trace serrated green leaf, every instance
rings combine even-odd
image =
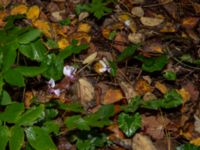
[[[157,110],[161,108],[162,108],[163,104],[163,100],[161,99],[156,100],[145,101],[142,103],[142,107],[145,108],[150,109]]]
[[[12,100],[10,96],[7,91],[3,90],[0,103],[2,105],[6,105],[11,104]]]
[[[19,37],[18,42],[21,44],[27,44],[35,40],[41,36],[41,31],[37,29],[33,29],[23,34]]]
[[[57,122],[50,120],[52,121],[48,121],[43,124],[43,129],[47,131],[48,133],[52,133],[52,132],[56,134],[59,134],[59,124]]]
[[[48,133],[48,132],[41,128],[36,126],[32,126],[34,127],[30,127],[25,130],[27,139],[28,139],[28,141],[33,148],[37,150],[55,150],[57,149],[51,138]]]
[[[16,121],[19,117],[24,111],[24,104],[22,103],[14,103],[7,105],[7,106],[4,112],[0,113],[0,120],[3,121],[10,123],[15,123]]]
[[[32,107],[23,114],[21,116],[17,121],[16,124],[25,126],[32,125],[39,119],[40,119],[44,117],[44,105],[41,105],[37,107]]]
[[[83,112],[84,110],[81,104],[77,103],[70,103],[66,104],[60,103],[59,106],[59,108],[66,111],[79,112]]]
[[[17,71],[21,74],[26,77],[34,77],[41,74],[45,71],[46,71],[47,68],[43,66],[38,67],[34,67],[30,66],[31,67],[23,66],[19,66],[14,69]]]
[[[117,58],[117,62],[120,62],[133,55],[135,52],[140,46],[139,44],[133,44],[131,45],[124,49],[124,50]]]
[[[0,143],[0,148],[1,150],[5,150],[6,148],[6,146],[8,142],[10,134],[9,128],[6,126],[0,126],[0,140],[1,138]]]
[[[17,126],[13,126],[10,131],[9,145],[9,149],[12,150],[21,150],[22,144],[23,146],[24,138],[24,131],[21,127]]]
[[[139,113],[136,113],[132,116],[128,114],[124,113],[121,113],[118,117],[118,121],[119,127],[125,134],[128,137],[130,137],[134,135],[137,130],[141,127],[141,117]]]
[[[24,78],[22,75],[23,74],[21,74],[17,71],[13,69],[11,69],[7,70],[4,74],[4,77],[5,81],[11,85],[15,86],[22,87],[25,85]]]
[[[142,66],[142,70],[149,72],[153,72],[162,70],[164,66],[168,63],[168,60],[166,55],[160,55],[162,56],[151,58],[147,58],[143,56],[136,56],[135,58],[143,62]]]

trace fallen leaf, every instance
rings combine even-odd
[[[148,92],[144,94],[146,95],[143,96],[143,100],[146,101],[154,100],[158,98],[153,94],[154,93]]]
[[[108,28],[103,28],[102,30],[102,34],[104,38],[109,39],[109,36],[111,32],[112,31]]]
[[[54,11],[56,12],[52,12],[51,15],[51,20],[54,22],[58,22],[63,20],[63,19],[62,15],[63,11]]]
[[[33,92],[29,91],[26,91],[25,93],[24,104],[26,108],[29,108],[34,97]]]
[[[0,6],[5,8],[10,4],[11,0],[0,0]]]
[[[95,52],[91,54],[83,60],[83,64],[90,64],[94,62],[97,56],[97,52]]]
[[[198,146],[200,146],[200,137],[195,139],[194,139],[189,142],[192,144]]]
[[[30,7],[27,13],[26,14],[28,19],[30,19],[34,21],[35,20],[39,17],[40,12],[40,8],[36,5],[35,5],[31,7]]]
[[[59,48],[62,49],[63,49],[70,45],[70,43],[67,39],[64,38],[60,39],[57,43]]]
[[[160,25],[164,20],[164,19],[159,18],[145,17],[141,17],[140,20],[143,25],[152,27]]]
[[[121,91],[122,90],[117,89],[108,89],[106,92],[102,101],[102,104],[112,104],[121,100],[123,100],[121,99],[125,97],[123,95]]]
[[[144,40],[144,35],[141,33],[130,33],[128,36],[128,40],[133,43],[135,44],[142,43]]]
[[[50,28],[49,23],[45,21],[41,20],[36,20],[37,21],[33,22],[33,25],[37,28],[41,30],[47,37],[51,37]]]
[[[78,45],[82,43],[90,43],[91,39],[91,36],[84,32],[75,32],[77,33],[73,33],[70,37],[72,39],[70,40],[75,39],[79,41]]]
[[[83,20],[89,16],[89,13],[87,12],[81,12],[79,15],[79,21],[82,21]]]
[[[155,88],[159,90],[162,94],[164,94],[168,92],[168,89],[165,84],[162,83],[158,81],[155,83]]]
[[[6,11],[0,11],[0,27],[3,27],[6,23],[5,24],[4,20],[7,16],[7,15]]]
[[[80,23],[77,30],[79,32],[83,32],[87,33],[90,32],[91,28],[91,27],[92,26],[87,23]]]
[[[182,26],[187,29],[192,29],[196,26],[199,21],[199,18],[197,17],[185,17],[187,18],[183,18],[182,21]]]
[[[119,44],[114,44],[113,47],[119,51],[120,52],[121,52],[126,48],[124,44],[122,44],[127,42],[126,36],[122,33],[117,33],[114,40],[116,43],[121,43]]]
[[[78,96],[80,99],[81,103],[83,106],[87,106],[89,102],[91,102],[94,98],[95,94],[93,85],[86,79],[82,78],[81,77],[78,81],[78,88],[77,90]]]
[[[144,9],[143,11],[142,7],[133,7],[131,11],[131,13],[135,16],[140,17],[144,16]]]
[[[200,4],[196,2],[192,2],[192,5],[196,13],[199,14],[200,12]]]
[[[137,92],[141,95],[143,95],[148,92],[152,92],[153,90],[153,89],[148,82],[142,79],[141,79],[137,81],[136,80],[135,87],[136,92]]]
[[[199,92],[198,88],[193,84],[195,83],[190,82],[189,80],[186,85],[184,87],[189,93],[192,101],[197,101],[199,97]]]
[[[194,123],[194,127],[195,129],[194,130],[199,133],[200,133],[200,118],[198,116],[194,115],[195,122]]]
[[[190,100],[190,96],[191,97],[189,92],[184,88],[182,88],[176,91],[181,95],[181,96],[183,100],[183,103],[185,103]]]
[[[21,5],[18,5],[11,9],[11,15],[23,14],[27,14],[26,13],[28,9],[29,8],[25,5],[23,4],[19,4]]]
[[[138,95],[138,94],[134,89],[132,85],[126,82],[122,81],[123,82],[119,82],[121,83],[119,84],[121,89],[125,95],[126,99],[129,100],[134,97]]]
[[[143,149],[148,150],[156,150],[156,148],[153,144],[153,143],[150,138],[146,136],[139,133],[135,134],[135,135],[132,140],[132,150],[145,150]]]
[[[122,14],[118,16],[118,19],[122,22],[123,22],[125,26],[129,28],[133,33],[136,32],[137,28],[136,24],[132,18],[127,14]]]
[[[167,33],[172,33],[176,32],[176,27],[170,22],[166,22],[160,30],[160,32]]]
[[[112,132],[113,132],[113,136],[115,136],[115,137],[120,139],[124,139],[125,137],[122,131],[120,130],[118,125],[117,124],[113,124],[107,127],[107,129],[111,131]],[[112,134],[110,135],[111,137],[112,135]]]

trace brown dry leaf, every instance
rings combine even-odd
[[[41,30],[47,37],[51,37],[50,28],[49,23],[45,21],[41,20],[36,20],[37,21],[33,22],[33,25],[37,28]]]
[[[63,11],[54,11],[56,12],[52,12],[51,15],[51,20],[54,22],[58,22],[62,20],[63,20],[63,19],[62,15]]]
[[[192,2],[192,5],[196,13],[199,14],[200,12],[200,4],[196,2]]]
[[[142,43],[144,40],[145,39],[143,34],[141,33],[130,33],[128,36],[128,40],[133,43],[135,44]]]
[[[0,0],[0,6],[5,8],[10,4],[11,0]]]
[[[80,42],[77,44],[86,43],[90,43],[91,39],[91,36],[86,33],[82,32],[78,32],[74,33],[70,36],[71,40],[74,39],[78,40]]]
[[[145,128],[145,133],[149,135],[153,138],[156,139],[162,139],[164,137],[165,133],[164,134],[164,129],[169,123],[170,122],[169,119],[165,118],[164,118],[161,116],[155,117],[157,116],[151,116],[145,117],[147,116],[142,116],[142,127]]]
[[[160,32],[167,33],[172,33],[176,32],[176,27],[170,22],[166,22],[160,30]]]
[[[34,95],[33,96],[33,92],[29,91],[26,91],[25,94],[24,104],[26,108],[29,108],[33,99]]]
[[[185,17],[187,18],[183,18],[182,23],[181,23],[184,28],[189,29],[193,29],[197,24],[199,20],[199,18],[197,17]]]
[[[155,88],[159,90],[162,94],[166,94],[164,93],[168,92],[168,89],[166,85],[158,81],[155,83]]]
[[[102,101],[102,104],[112,104],[119,101],[123,98],[124,98],[123,94],[122,94],[121,90],[117,89],[108,89],[106,92]]]
[[[154,93],[148,92],[144,94],[146,95],[143,96],[143,100],[146,101],[154,100],[158,98],[153,94]]]
[[[189,92],[184,88],[182,88],[176,91],[181,95],[181,96],[183,100],[183,103],[185,103],[190,100],[190,96],[191,97]]]
[[[4,18],[7,17],[7,13],[4,11],[0,11],[0,27],[2,27],[7,23],[4,22]]]
[[[179,14],[178,13],[178,7],[177,6],[179,5],[175,4],[177,3],[172,0],[159,0],[160,3],[164,3],[164,5],[162,5],[167,11],[174,19],[178,19],[177,18]]]
[[[120,130],[118,125],[117,124],[113,124],[107,127],[107,129],[111,131],[112,133],[113,131],[114,136],[117,138],[121,139],[125,138],[125,137],[122,131]]]
[[[142,7],[133,7],[131,11],[131,13],[135,16],[140,17],[144,16],[144,9],[143,11]]]
[[[141,95],[143,95],[148,92],[152,92],[153,90],[153,89],[148,82],[142,79],[141,79],[137,81],[136,80],[135,88],[136,92],[137,92]]]
[[[140,20],[143,25],[152,27],[160,25],[164,20],[165,19],[159,18],[145,17],[141,17]]]
[[[122,44],[127,42],[127,40],[126,36],[122,33],[117,33],[114,40],[114,41],[117,43],[112,46],[119,51],[120,52],[121,52],[126,48],[124,44]]]
[[[25,5],[23,4],[19,4],[21,5],[18,5],[11,9],[11,15],[23,14],[27,14],[26,13],[28,9],[29,8]]]
[[[153,143],[150,138],[146,136],[139,133],[135,134],[135,135],[132,140],[132,150],[157,150],[155,146],[154,147]]]
[[[80,23],[77,30],[79,32],[83,32],[87,33],[90,32],[91,28],[91,25],[87,23]]]
[[[102,34],[104,38],[109,39],[109,36],[111,32],[112,31],[108,28],[103,28],[102,30]]]
[[[40,12],[40,8],[36,5],[35,5],[31,7],[30,7],[27,13],[26,14],[28,19],[30,19],[34,21],[35,20],[39,17]]]
[[[119,82],[121,83],[119,84],[121,89],[125,95],[126,99],[129,100],[134,97],[138,95],[138,94],[134,89],[132,85],[126,82],[122,81],[123,82]]]
[[[198,89],[192,82],[188,81],[188,82],[184,87],[190,94],[192,102],[193,101],[197,101],[199,97],[199,93],[200,93]]]
[[[63,49],[70,45],[70,43],[67,39],[64,38],[60,39],[57,43],[59,48],[62,49]]]
[[[200,137],[195,139],[194,139],[189,142],[192,144],[198,146],[200,146]]]
[[[200,118],[198,116],[194,115],[195,120],[194,125],[195,130],[194,128],[194,130],[199,133],[200,133]]]
[[[149,40],[145,45],[143,49],[145,52],[158,53],[163,53],[163,49],[164,49],[162,44],[161,41],[160,41],[157,39],[152,39],[154,40]]]
[[[93,86],[87,79],[81,78],[78,80],[78,86],[77,91],[79,99],[80,97],[81,103],[83,106],[87,106],[87,104],[93,100],[95,95],[94,87]]]
[[[83,60],[83,64],[90,64],[94,62],[97,56],[97,52],[95,52],[91,54]]]

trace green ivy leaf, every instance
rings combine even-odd
[[[124,49],[124,50],[117,58],[117,62],[120,62],[126,59],[134,54],[135,52],[140,46],[139,44],[133,44],[131,45]]]
[[[128,104],[128,105],[121,106],[121,109],[128,113],[130,112],[133,113],[140,107],[141,103],[142,100],[140,96],[135,96],[137,97],[133,97],[129,103]]]
[[[12,103],[12,100],[10,96],[7,91],[3,90],[0,103],[2,105],[7,105]]]
[[[184,144],[180,146],[177,147],[176,150],[200,150],[200,147],[198,146],[196,146],[192,144],[187,143],[189,144]]]
[[[135,113],[132,117],[131,115],[125,113],[121,113],[118,117],[118,121],[119,127],[125,134],[128,138],[129,137],[133,136],[136,131],[141,127],[141,117],[139,113]]]
[[[166,79],[171,81],[176,80],[176,73],[172,71],[165,71],[163,75],[164,79],[165,77]]]
[[[26,77],[34,77],[41,74],[45,71],[46,71],[47,68],[43,66],[37,67],[33,67],[29,66],[31,67],[23,66],[19,66],[14,69],[19,72],[21,72],[19,73]]]
[[[10,134],[9,128],[6,126],[0,126],[0,140],[1,138],[0,143],[0,148],[1,150],[5,150],[6,148],[6,146],[8,142]]]
[[[142,107],[145,108],[150,109],[157,110],[161,108],[162,108],[163,104],[163,100],[161,99],[157,99],[159,100],[154,100],[146,101],[142,103]]]
[[[27,44],[35,40],[41,36],[41,31],[37,29],[33,29],[23,34],[19,37],[18,42],[21,44]]]
[[[21,87],[25,86],[24,79],[24,78],[21,73],[13,69],[10,69],[4,73],[4,77],[5,81],[11,85]]]
[[[77,112],[78,113],[79,112],[83,112],[84,110],[81,104],[77,103],[70,103],[66,104],[62,103],[59,103],[59,108],[66,111]]]
[[[16,124],[25,126],[32,125],[39,119],[43,118],[44,116],[44,105],[41,105],[37,107],[32,107],[29,109],[23,114],[22,115],[17,121]]]
[[[12,127],[10,131],[9,145],[9,149],[12,150],[20,150],[23,144],[24,140],[24,132],[22,128],[16,125]]]
[[[149,72],[153,72],[162,70],[164,66],[168,63],[168,60],[166,55],[160,55],[162,56],[151,58],[147,58],[143,56],[137,56],[135,57],[136,59],[141,61],[143,62],[142,69],[143,70]]]
[[[37,150],[55,150],[57,149],[51,138],[48,133],[48,132],[41,128],[36,126],[32,126],[34,127],[30,127],[26,129],[25,129],[27,140],[28,138],[28,141],[33,148]]]
[[[17,119],[18,119],[22,112],[24,112],[24,104],[22,103],[13,103],[9,105],[7,105],[7,108],[6,106],[5,111],[0,113],[0,120],[3,121],[10,123],[15,123]]]

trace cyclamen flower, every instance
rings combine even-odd
[[[74,79],[74,76],[77,69],[76,68],[72,66],[66,65],[63,69],[63,74],[71,79]]]
[[[95,71],[98,73],[103,73],[107,71],[108,72],[110,72],[111,69],[107,60],[105,59],[107,58],[103,58],[103,59],[98,61],[95,65],[94,68],[95,66]]]

